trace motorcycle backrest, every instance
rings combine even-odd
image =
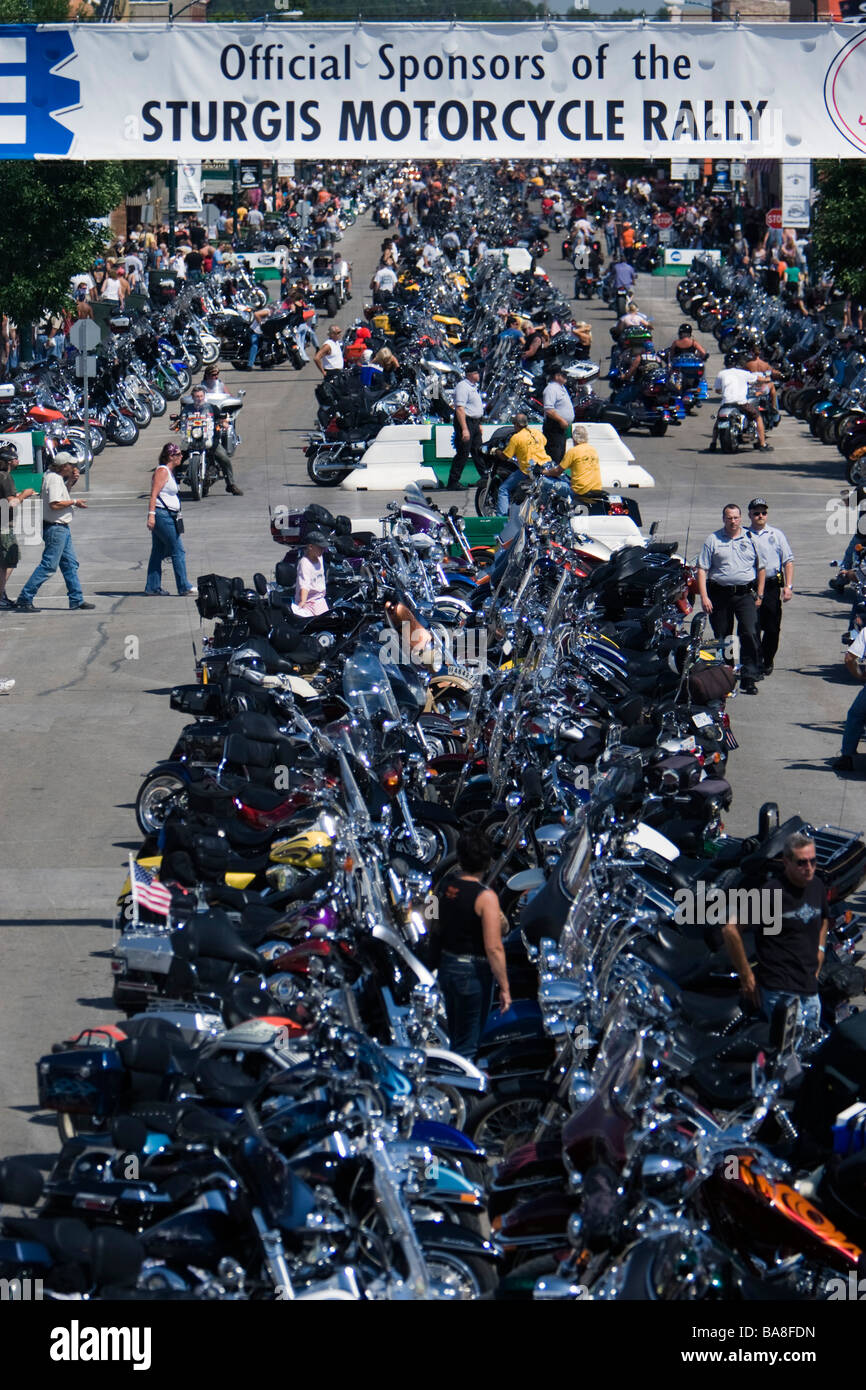
[[[253,583],[256,591],[261,597],[266,597],[268,592],[268,585],[265,576],[259,572],[256,572],[253,577]]]

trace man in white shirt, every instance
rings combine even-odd
[[[833,770],[839,772],[849,772],[854,770],[853,759],[860,741],[866,733],[866,605],[858,604],[855,608],[855,622],[862,625],[845,655],[845,666],[848,673],[862,685],[847,713],[843,735],[841,755],[830,763]]]
[[[566,374],[561,365],[557,364],[551,368],[551,378],[543,393],[544,416],[543,430],[551,460],[558,465],[561,461],[566,449],[566,436],[574,421],[574,405],[565,386]]]
[[[374,304],[386,304],[393,294],[397,286],[398,280],[397,274],[393,266],[385,264],[379,266],[370,283],[370,287],[374,294]]]
[[[755,385],[762,385],[770,382],[771,378],[748,370],[743,367],[725,367],[718,375],[715,382],[715,389],[721,393],[722,405],[737,404],[745,414],[756,421],[758,441],[757,447],[764,452],[771,452],[773,447],[766,443],[764,421],[758,406],[749,399],[750,388]],[[718,427],[716,423],[708,450],[714,451],[717,445]]]
[[[263,224],[264,218],[263,214],[258,207],[251,207],[246,218],[247,225],[252,231],[259,231]]]
[[[462,473],[471,453],[478,469],[482,471],[480,452],[482,440],[481,425],[484,406],[478,387],[481,371],[479,363],[474,363],[465,369],[465,378],[458,383],[454,393],[454,418],[455,456],[452,461],[446,488],[453,491],[461,485]]]
[[[83,499],[72,499],[68,490],[77,480],[79,476],[73,455],[61,451],[53,459],[44,477],[42,489],[43,517],[43,554],[40,563],[23,586],[15,607],[17,612],[32,613],[40,611],[33,605],[33,598],[43,583],[60,568],[66,585],[70,610],[93,610],[95,605],[85,601],[78,577],[78,561],[72,540],[70,525],[73,509],[86,508],[87,504]]]

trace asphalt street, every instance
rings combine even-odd
[[[37,595],[38,615],[0,613],[0,675],[17,679],[13,695],[0,699],[2,892],[0,899],[0,1056],[0,1154],[49,1155],[58,1147],[53,1120],[35,1113],[35,1062],[58,1038],[114,1016],[110,998],[111,917],[128,853],[140,843],[133,808],[140,780],[165,755],[186,718],[168,709],[168,688],[193,676],[193,651],[201,642],[202,628],[192,599],[143,596],[150,537],[145,525],[151,471],[168,433],[167,417],[153,423],[132,449],[108,446],[93,468],[88,510],[75,513],[73,524],[85,595],[97,605],[93,613],[69,613],[59,575]],[[706,534],[719,526],[722,505],[767,496],[771,522],[786,531],[796,555],[795,598],[787,605],[777,669],[755,697],[739,696],[729,706],[740,748],[729,761],[735,796],[727,827],[734,833],[750,832],[764,800],[778,800],[783,816],[799,811],[814,821],[862,830],[866,817],[863,779],[835,777],[824,761],[839,751],[842,720],[856,689],[842,669],[840,641],[848,608],[827,590],[829,560],[841,557],[846,537],[828,533],[828,515],[845,484],[841,456],[813,441],[804,425],[786,418],[772,437],[774,454],[707,455],[712,405],[661,439],[629,435],[635,458],[655,476],[656,488],[639,496],[645,524],[660,520],[660,535],[679,541],[680,553],[693,561]],[[281,554],[269,536],[268,507],[301,508],[313,500],[356,516],[383,511],[389,495],[322,490],[308,480],[301,448],[315,415],[316,368],[223,374],[229,390],[247,389],[234,472],[245,496],[232,499],[219,488],[200,504],[185,504],[186,544],[190,577],[212,571],[250,578],[255,570],[270,572]],[[346,325],[359,313],[384,233],[366,220],[349,231],[343,246],[354,272],[355,297],[337,320]],[[682,318],[675,296],[676,280],[640,276],[636,298],[657,323],[657,342],[668,344]],[[579,305],[606,363],[612,316],[601,301]],[[27,547],[8,589],[13,598],[40,557],[40,547]],[[564,288],[573,280],[555,239],[547,269]],[[472,507],[471,494],[442,494],[442,501]],[[716,352],[710,363],[710,379],[722,362]]]

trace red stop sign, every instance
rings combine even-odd
[[[653,221],[655,226],[660,229],[670,228],[673,224],[673,216],[667,212],[660,212],[655,215]]]
[[[777,229],[781,229],[783,224],[782,209],[776,208],[768,211],[765,217],[765,223],[768,228]]]

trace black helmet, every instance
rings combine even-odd
[[[693,331],[693,326],[689,323],[684,323],[680,325],[678,332],[680,337],[691,336]]]

